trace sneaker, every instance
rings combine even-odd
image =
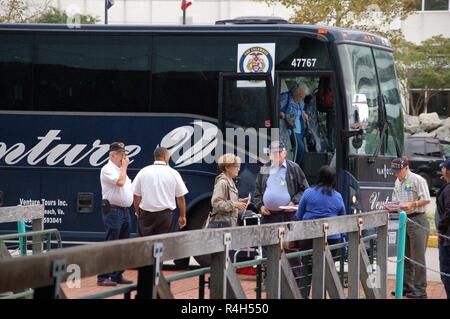
[[[121,277],[120,279],[116,280],[114,280],[115,283],[120,284],[133,284],[133,281],[129,280],[128,280],[125,278]]]
[[[416,292],[411,292],[406,294],[406,297],[410,299],[427,299],[427,294],[425,293],[423,293],[415,291]]]
[[[110,279],[105,279],[104,281],[98,282],[97,283],[98,286],[117,286],[117,283],[113,281]]]

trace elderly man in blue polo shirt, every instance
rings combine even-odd
[[[305,189],[309,187],[305,175],[299,165],[285,158],[287,154],[284,143],[277,141],[273,141],[270,146],[270,157],[271,161],[262,167],[257,177],[255,191],[253,201],[256,207],[261,212],[263,223],[272,223],[293,221],[296,208]],[[285,206],[292,206],[292,209],[285,209]]]

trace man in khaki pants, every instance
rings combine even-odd
[[[430,227],[426,212],[426,207],[430,202],[430,196],[427,183],[423,177],[410,171],[407,157],[395,158],[391,163],[391,169],[397,178],[391,200],[400,202],[400,208],[407,213],[407,217],[414,222],[407,221],[406,228],[405,256],[423,265],[426,265],[425,255]],[[426,273],[426,269],[416,265],[405,259],[403,293],[407,298],[418,299],[427,299],[426,289],[427,285]]]

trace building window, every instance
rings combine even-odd
[[[425,1],[424,10],[427,11],[448,11],[449,9],[449,0],[422,0]]]

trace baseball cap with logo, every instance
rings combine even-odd
[[[125,148],[125,144],[121,142],[113,142],[110,146],[109,151],[112,152],[112,151],[119,152],[126,152]]]
[[[395,159],[391,162],[391,170],[394,172],[392,173],[397,173],[401,171],[402,168],[409,166],[408,159],[404,157],[400,157]]]
[[[448,169],[449,171],[450,169],[450,157],[448,158],[439,165],[440,168],[444,167]]]
[[[286,148],[284,143],[280,141],[272,141],[269,148],[270,150],[270,152],[277,152],[285,150]]]

